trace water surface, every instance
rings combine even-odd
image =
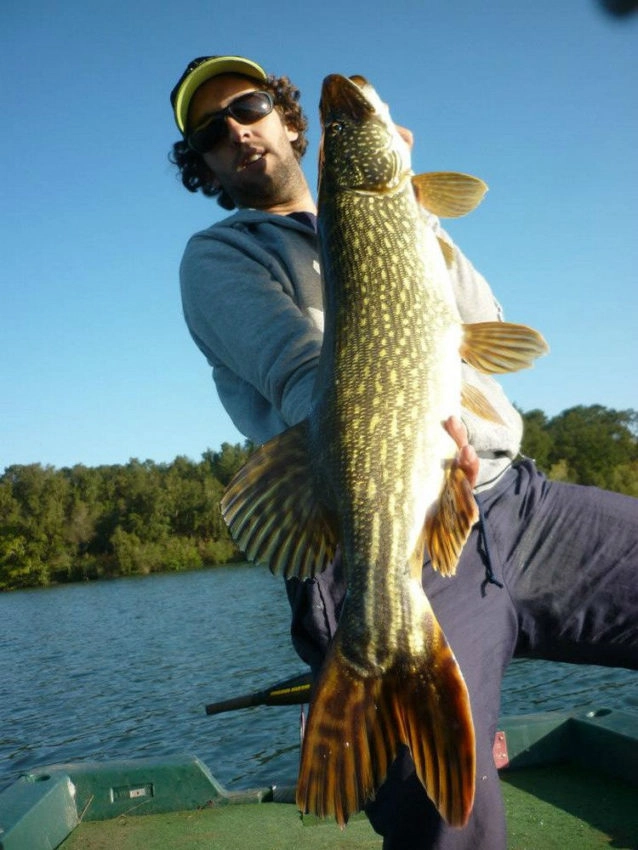
[[[189,752],[197,754],[226,787],[293,783],[298,767],[299,707],[259,707],[208,718],[203,711],[208,703],[264,687],[304,669],[290,644],[288,606],[282,582],[263,568],[241,565],[186,573],[164,574],[0,594],[0,788],[35,766],[75,760],[137,757]],[[630,671],[515,660],[506,675],[502,709],[509,714],[594,706],[638,711],[638,675]]]

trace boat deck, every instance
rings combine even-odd
[[[274,803],[233,805],[188,812],[133,817],[122,816],[109,821],[84,822],[61,844],[61,850],[209,850],[237,850],[244,847],[253,850],[381,850],[381,839],[373,831],[365,818],[358,816],[341,832],[334,822],[299,817],[294,805]],[[608,776],[587,774],[572,764],[512,771],[501,777],[507,812],[509,850],[600,850],[611,847],[621,850],[636,850],[638,846],[638,794],[636,787]]]
[[[381,850],[381,841],[362,815],[355,817],[342,832],[333,821],[300,816],[294,804],[294,789],[270,787],[233,791],[225,789],[198,758],[186,753],[168,757],[54,765],[31,771],[0,793],[0,850],[204,850],[317,850],[322,847],[337,850]],[[600,709],[580,714],[551,713],[504,718],[494,744],[494,760],[499,769],[506,808],[510,850],[599,850],[611,847],[621,850],[638,850],[638,714]]]

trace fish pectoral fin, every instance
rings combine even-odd
[[[460,355],[469,364],[481,372],[489,374],[514,372],[532,366],[534,359],[548,352],[549,348],[545,340],[539,332],[525,325],[496,321],[463,325],[463,338],[460,349]]]
[[[273,573],[283,573],[286,578],[293,576],[306,578],[324,570],[334,557],[337,541],[334,524],[315,498],[307,448],[306,423],[302,422],[279,435],[258,449],[231,481],[221,500],[222,513],[233,539],[249,560],[267,564]]]
[[[487,420],[501,425],[505,424],[502,418],[481,390],[468,383],[464,383],[461,392],[461,404],[469,411]]]
[[[451,825],[464,826],[472,809],[475,783],[475,739],[468,694],[461,672],[441,629],[429,606],[424,622],[428,637],[422,656],[401,659],[381,677],[363,676],[349,663],[336,639],[315,688],[303,742],[296,803],[302,812],[335,817],[341,827],[374,796],[403,744],[409,746],[419,779],[442,817]]]
[[[412,182],[418,203],[428,211],[438,216],[451,218],[463,216],[470,212],[479,205],[488,189],[487,184],[478,178],[471,175],[455,172],[430,172],[412,176]]]
[[[450,576],[455,573],[460,554],[474,524],[478,519],[478,508],[469,482],[465,473],[451,462],[447,469],[444,484],[438,501],[426,518],[425,527],[425,537],[426,545],[433,567],[443,575]]]

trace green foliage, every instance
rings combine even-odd
[[[522,452],[536,460],[538,466],[551,478],[586,485],[591,485],[631,495],[638,496],[638,413],[632,410],[618,411],[597,405],[587,407],[577,406],[566,410],[548,421],[541,411],[536,410],[523,414],[525,429]]]
[[[47,585],[51,583],[125,575],[138,575],[161,571],[194,569],[240,559],[241,555],[229,537],[219,506],[224,485],[245,462],[252,451],[252,445],[246,442],[245,446],[224,444],[218,453],[206,452],[199,463],[179,456],[170,465],[132,459],[128,464],[90,468],[80,465],[59,470],[37,464],[8,467],[0,478],[0,590]]]
[[[248,440],[242,448],[239,444],[232,445],[226,442],[222,444],[220,451],[216,452],[208,451],[204,453],[203,459],[210,464],[210,468],[213,475],[225,487],[244,463],[246,458],[246,452],[251,453],[254,447]]]
[[[527,456],[533,458],[539,467],[544,470],[548,470],[550,465],[549,458],[552,446],[552,441],[551,437],[547,431],[548,420],[544,412],[540,410],[533,410],[523,414],[525,424],[523,444],[523,453]]]
[[[219,451],[206,451],[198,463],[181,456],[168,465],[133,459],[127,464],[90,468],[80,465],[59,470],[38,464],[10,466],[0,478],[0,590],[39,586],[60,582],[198,568],[242,558],[229,536],[218,506],[224,488],[254,449],[248,441],[244,445],[223,443]],[[550,419],[539,409],[522,414],[526,429],[521,452],[535,459],[539,467],[553,479],[595,485],[638,497],[638,415],[634,410],[616,411],[598,405],[573,407]]]

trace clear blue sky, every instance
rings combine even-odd
[[[622,21],[606,17],[595,0],[420,0],[254,3],[68,0],[58,3],[26,0],[3,4],[0,12],[2,96],[2,271],[0,389],[0,466],[38,462],[55,466],[125,463],[132,457],[166,463],[181,454],[197,460],[206,449],[241,440],[217,400],[207,364],[187,334],[181,312],[176,270],[187,238],[223,215],[215,202],[185,192],[166,158],[176,136],[167,95],[190,58],[213,53],[246,53],[277,74],[288,74],[301,89],[312,129],[305,169],[314,187],[318,133],[317,109],[321,80],[330,73],[364,73],[391,105],[394,118],[416,133],[414,164],[417,171],[451,169],[476,173],[491,185],[486,201],[472,215],[447,225],[452,235],[490,282],[510,319],[535,325],[549,340],[552,352],[530,371],[504,379],[509,396],[526,411],[538,407],[551,416],[575,404],[599,404],[618,409],[637,408],[638,302],[638,15]]]

